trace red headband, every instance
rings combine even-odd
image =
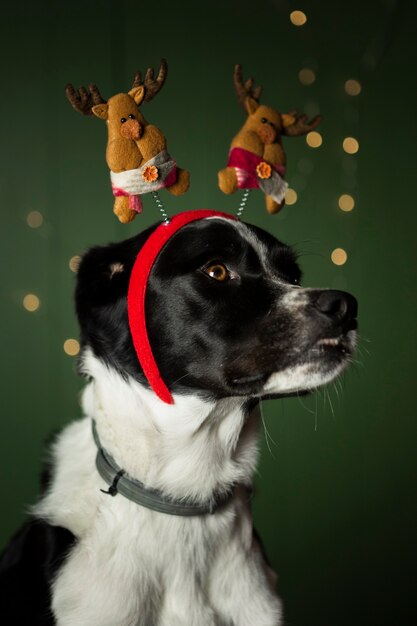
[[[145,303],[147,283],[153,265],[158,255],[169,240],[176,232],[184,226],[194,221],[212,217],[220,217],[232,220],[237,218],[225,213],[209,210],[196,210],[181,213],[174,216],[169,223],[161,223],[151,234],[139,252],[134,263],[130,278],[127,297],[129,326],[136,353],[144,373],[151,387],[160,399],[169,404],[175,403],[172,396],[161,376],[153,355],[147,332],[145,313]]]

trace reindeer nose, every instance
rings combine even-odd
[[[271,144],[275,142],[277,135],[276,129],[272,125],[268,124],[264,124],[257,129],[257,133],[263,143],[267,144]]]
[[[337,290],[324,290],[319,292],[318,297],[315,299],[314,304],[315,308],[321,313],[332,319],[335,322],[345,322],[356,319],[358,308],[357,300],[350,294],[346,292]]]
[[[142,132],[142,128],[138,120],[134,119],[129,119],[122,125],[120,131],[122,136],[127,139],[138,140],[140,137]]]

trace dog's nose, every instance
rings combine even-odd
[[[357,300],[350,294],[346,292],[337,290],[322,290],[314,302],[314,305],[320,312],[329,317],[334,321],[342,322],[356,318],[358,309]]]

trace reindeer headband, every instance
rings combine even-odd
[[[284,204],[287,185],[284,179],[286,160],[281,141],[282,135],[293,136],[302,135],[317,127],[321,119],[317,117],[308,123],[306,115],[300,115],[294,110],[282,115],[274,108],[260,104],[261,86],[255,87],[253,79],[243,82],[241,66],[236,64],[234,72],[234,84],[239,101],[247,113],[247,120],[232,141],[227,166],[218,173],[219,188],[226,194],[234,193],[238,189],[245,189],[236,217],[221,212],[204,210],[181,213],[169,219],[158,196],[158,189],[165,188],[174,195],[180,195],[188,191],[190,176],[189,172],[178,167],[167,151],[166,138],[157,127],[148,123],[138,107],[151,100],[161,90],[167,75],[167,63],[162,59],[156,80],[152,68],[148,68],[143,82],[140,72],[136,73],[132,87],[128,93],[115,94],[106,102],[102,97],[97,86],[81,87],[76,91],[70,83],[66,88],[66,94],[73,108],[85,115],[95,116],[107,122],[109,140],[106,153],[115,201],[113,210],[122,223],[131,222],[142,209],[141,194],[151,192],[164,219],[147,240],[137,256],[131,273],[127,297],[129,326],[137,356],[149,384],[160,399],[169,404],[173,404],[173,398],[161,376],[149,342],[145,316],[145,301],[148,278],[157,257],[171,237],[184,226],[196,220],[218,217],[229,219],[240,218],[251,188],[260,188],[266,196],[266,206],[269,213],[276,213]]]
[[[236,219],[234,216],[216,211],[202,210],[184,212],[176,215],[167,223],[160,224],[147,240],[137,255],[130,277],[128,291],[128,316],[130,331],[137,356],[146,377],[152,389],[160,399],[169,404],[175,403],[172,396],[161,376],[152,351],[148,337],[145,314],[145,302],[148,279],[153,266],[159,254],[173,235],[186,225],[197,220],[215,217],[221,217],[227,219]]]

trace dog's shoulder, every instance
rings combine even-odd
[[[34,516],[51,524],[68,528],[76,537],[81,537],[90,526],[96,510],[99,477],[95,469],[96,447],[94,443],[91,427],[91,419],[86,417],[72,422],[57,436],[49,451],[50,457],[50,474],[45,494],[33,509]]]

